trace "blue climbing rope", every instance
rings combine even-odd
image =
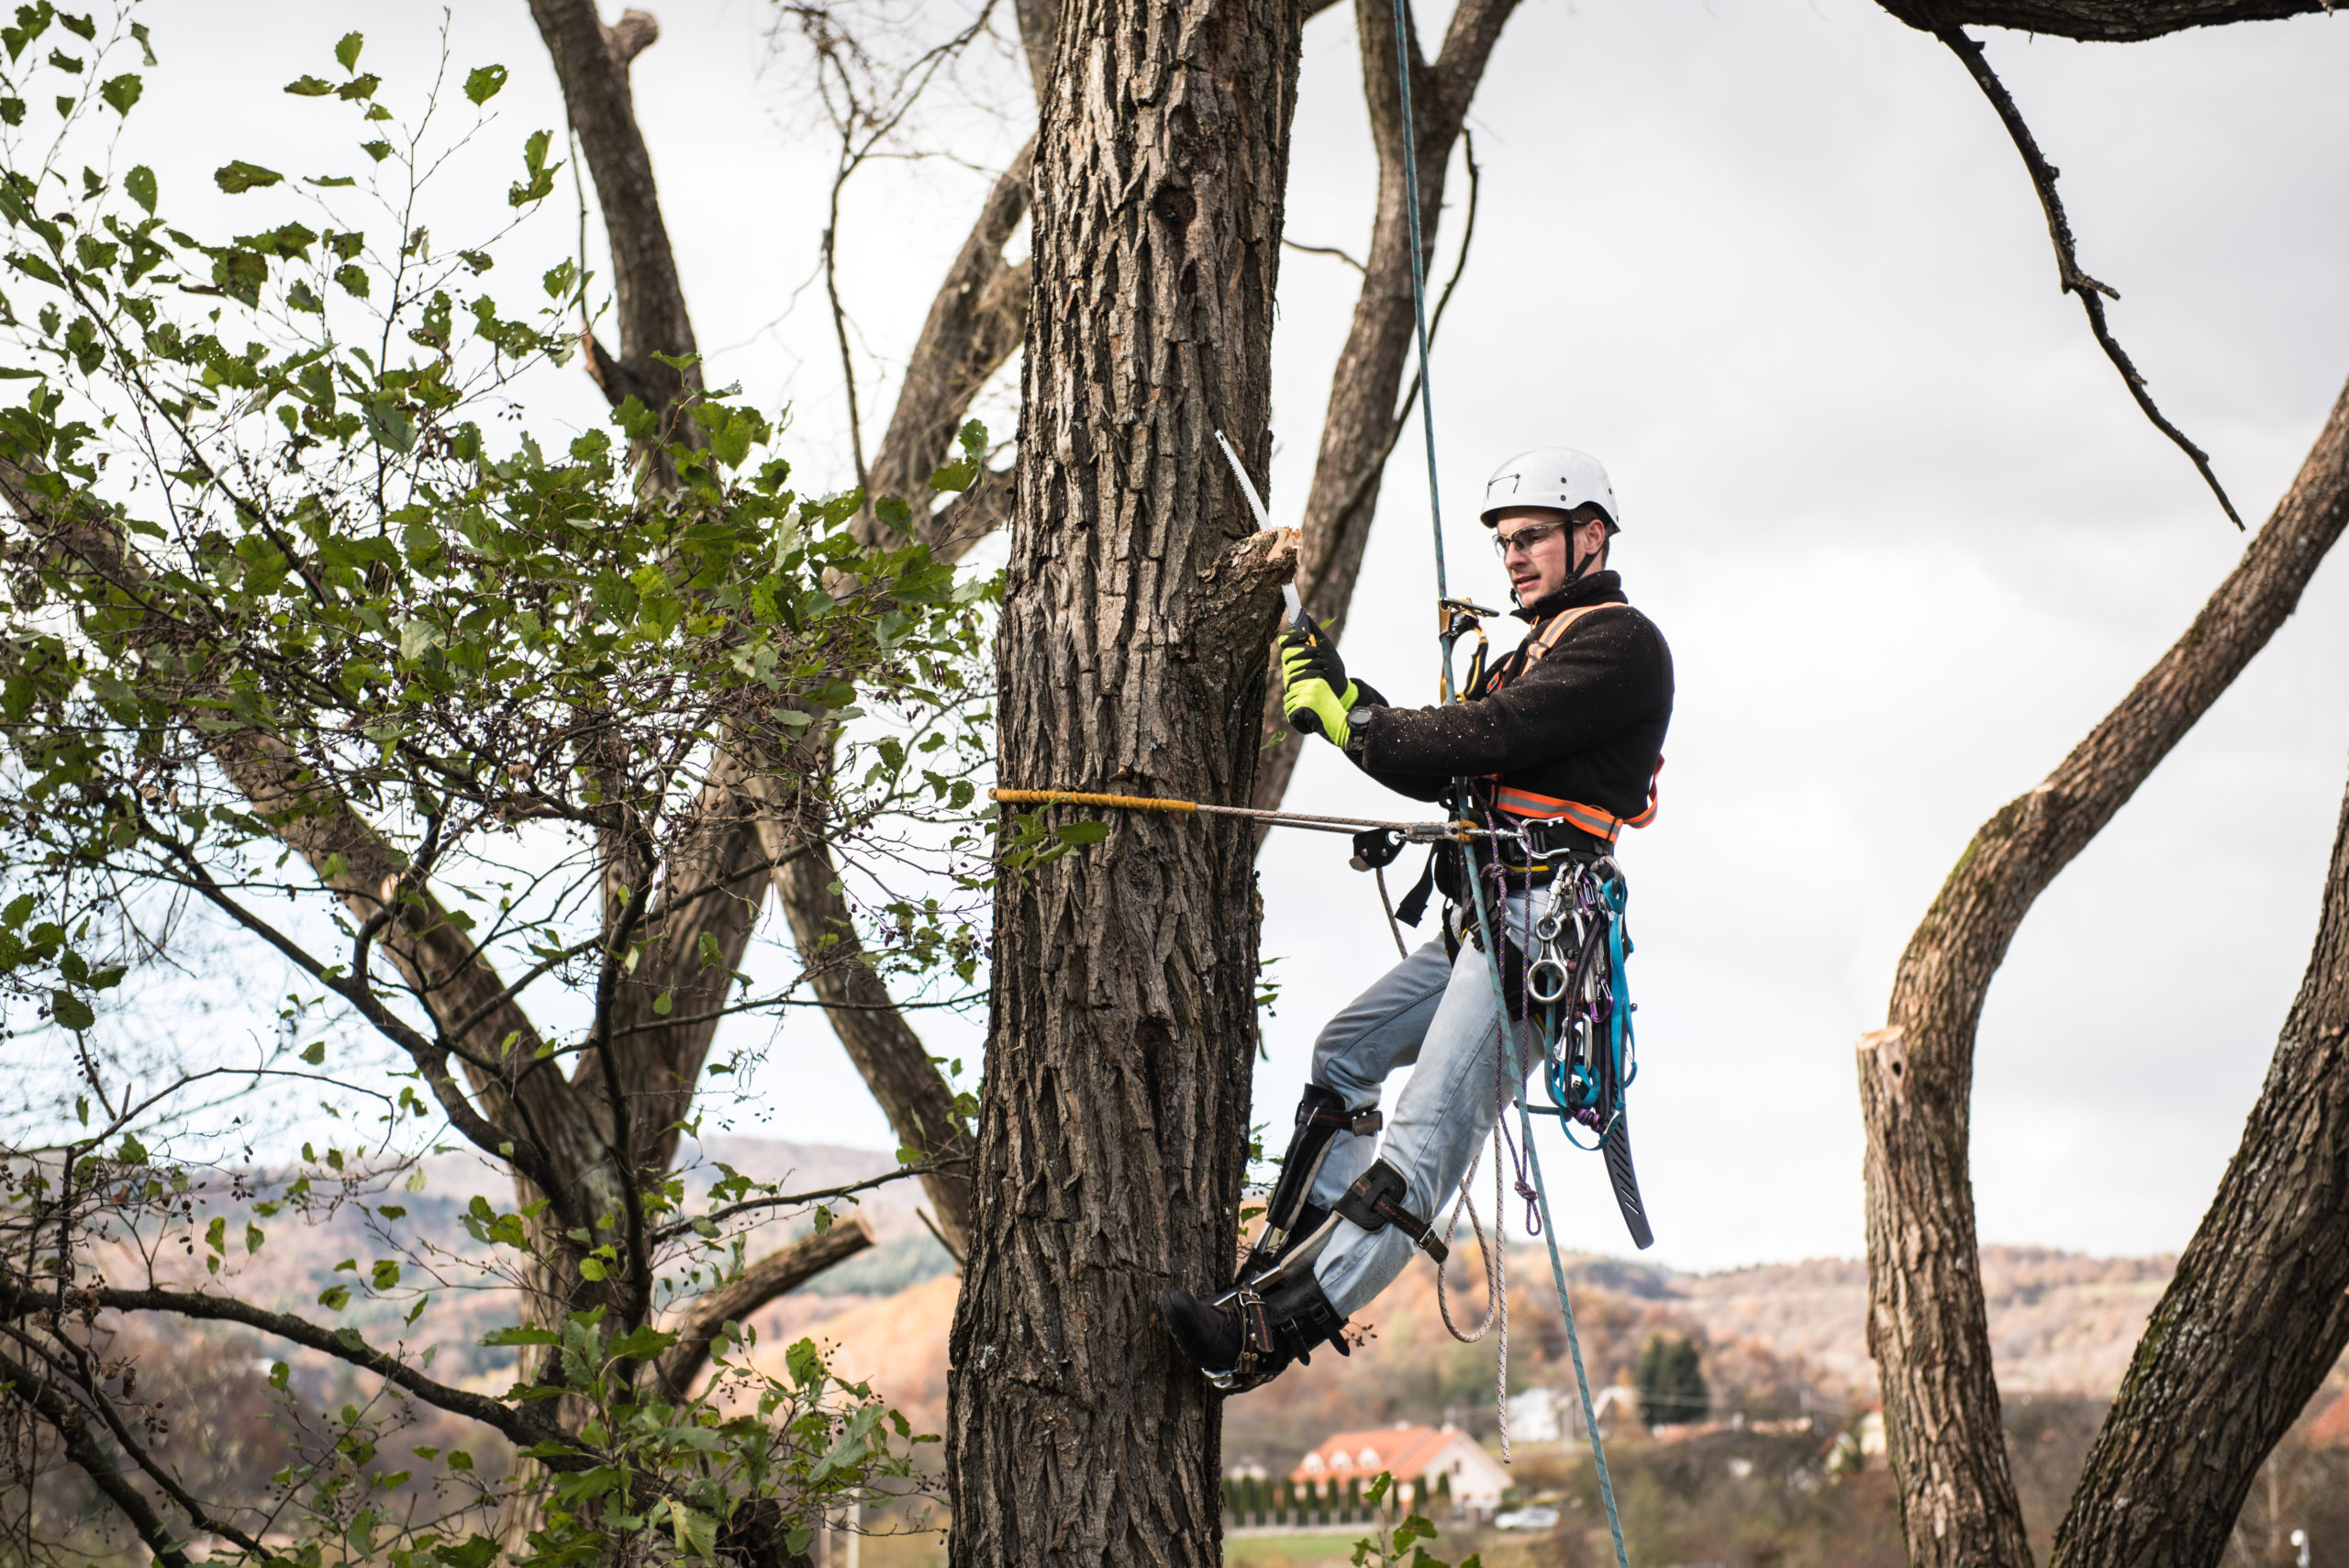
[[[1442,522],[1432,398],[1415,118],[1411,93],[1410,29],[1406,0],[1394,0],[1393,9],[1421,408],[1437,589],[1442,700],[1453,700],[1449,593]],[[1497,937],[1486,909],[1482,880],[1471,867],[1470,883],[1495,996],[1502,1060],[1519,1115],[1521,1144],[1531,1167],[1541,1228],[1546,1240],[1588,1437],[1619,1568],[1630,1568],[1622,1533],[1539,1162],[1517,1064],[1516,1031],[1511,1029],[1499,967]],[[1620,1061],[1627,1010],[1618,997],[1612,1043]],[[1616,974],[1621,973],[1620,917],[1616,920],[1613,958]],[[1464,791],[1465,780],[1454,780],[1455,796]],[[1496,1247],[1503,1245],[1497,1214]]]
[[[1434,552],[1441,656],[1440,697],[1448,703],[1453,695],[1452,684],[1449,595],[1437,472],[1437,460],[1429,355],[1430,337],[1425,300],[1424,259],[1409,52],[1409,28],[1405,0],[1394,0],[1394,22],[1403,138],[1411,274],[1419,362],[1419,399],[1422,419]]]

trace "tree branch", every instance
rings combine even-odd
[[[2087,41],[2140,42],[2187,28],[2281,18],[2333,10],[2333,0],[1878,0],[1889,14],[1917,29],[1934,33],[1943,27],[1992,26]]]
[[[2077,263],[2074,239],[2054,185],[2059,172],[2043,156],[2015,103],[1989,65],[1982,46],[1954,25],[1932,30],[1964,63],[2001,119],[2028,170],[2045,213],[2058,264],[2060,288],[2079,297],[2095,338],[2147,418],[2188,457],[2239,531],[2246,527],[2212,469],[2207,454],[2160,412],[2151,397],[2145,380],[2110,330],[2104,308],[2104,298],[2120,299],[2118,291],[2086,273]]]
[[[797,1240],[746,1267],[734,1280],[692,1301],[676,1329],[680,1340],[660,1357],[656,1370],[661,1385],[671,1398],[683,1399],[708,1359],[712,1343],[729,1322],[740,1323],[768,1303],[875,1243],[875,1234],[865,1217],[856,1216],[835,1221],[828,1230]]]
[[[492,1428],[520,1446],[571,1440],[562,1431],[529,1409],[513,1407],[493,1397],[431,1380],[395,1357],[373,1349],[351,1329],[329,1329],[294,1315],[267,1310],[231,1297],[147,1288],[68,1289],[71,1305],[127,1313],[162,1312],[199,1320],[234,1323],[265,1332],[370,1372],[421,1401]],[[48,1307],[47,1299],[11,1278],[0,1275],[0,1305],[12,1313],[33,1313]]]
[[[955,1112],[952,1091],[874,972],[863,961],[849,907],[835,888],[840,877],[828,848],[820,847],[777,868],[774,883],[803,963],[836,1032],[903,1144],[920,1151],[932,1168],[921,1180],[953,1250],[959,1252],[970,1221],[972,1195],[967,1159],[974,1151]],[[763,819],[762,832],[780,831]]]
[[[657,352],[683,358],[697,350],[644,139],[635,118],[628,72],[631,61],[658,36],[657,23],[644,12],[628,11],[614,28],[604,28],[593,0],[530,0],[530,10],[552,60],[573,129],[594,181],[608,239],[621,354],[590,361],[607,395],[615,405],[631,394],[654,410],[672,409],[682,397],[703,387],[698,366],[681,372],[652,357]],[[698,428],[687,421],[672,432],[673,439],[698,440]]]
[[[1001,251],[1027,213],[1034,145],[1032,138],[994,184],[965,242],[934,298],[905,373],[895,412],[865,479],[871,495],[905,498],[915,507],[915,536],[942,560],[956,559],[981,537],[966,527],[941,527],[952,510],[934,516],[928,512],[929,475],[952,455],[956,435],[980,389],[1021,344],[1027,318],[1029,268],[1005,263]],[[869,544],[889,544],[892,536],[868,508],[859,523],[859,535]]]
[[[2349,795],[2343,798],[2311,958],[2235,1156],[2148,1324],[2118,1398],[2108,1414],[2056,1538],[2051,1562],[2071,1568],[2113,1568],[2132,1562],[2218,1562],[2261,1465],[2306,1407],[2349,1340]]]
[[[89,1430],[84,1411],[12,1358],[0,1352],[0,1379],[60,1434],[67,1457],[89,1477],[95,1486],[122,1513],[162,1568],[191,1568],[183,1539],[172,1531],[146,1497],[108,1457]]]
[[[1863,1039],[1857,1059],[1863,1107],[1870,1293],[1869,1347],[1880,1369],[1887,1428],[1912,1563],[2029,1562],[2007,1451],[1981,1284],[1969,1172],[1969,1108],[1976,1029],[1986,992],[2031,905],[2122,806],[2289,617],[2316,567],[2349,525],[2349,387],[2345,387],[2291,488],[2184,635],[2039,787],[2005,806],[1976,832],[1911,939],[1898,966],[1886,1028]]]

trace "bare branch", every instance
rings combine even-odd
[[[1020,345],[1027,319],[1029,269],[1005,263],[1001,251],[1027,213],[1034,144],[1032,138],[996,183],[935,297],[907,368],[896,409],[867,478],[870,494],[902,497],[916,505],[915,535],[942,559],[956,559],[981,537],[968,527],[949,524],[954,507],[932,517],[924,509],[930,474],[952,456],[955,437],[977,393]],[[868,543],[887,543],[887,534],[868,509],[859,531]]]
[[[709,1356],[711,1344],[729,1322],[740,1323],[774,1299],[876,1242],[869,1220],[857,1216],[833,1223],[829,1229],[794,1241],[745,1268],[737,1278],[690,1303],[686,1317],[676,1326],[680,1340],[660,1357],[656,1371],[662,1385],[672,1398],[684,1398]]]
[[[60,1434],[67,1456],[128,1521],[162,1568],[191,1568],[182,1538],[168,1527],[148,1500],[111,1460],[89,1430],[84,1411],[9,1356],[0,1353],[0,1378]]]
[[[271,1311],[228,1296],[148,1288],[98,1287],[68,1290],[69,1304],[127,1313],[161,1312],[199,1320],[234,1323],[262,1331],[374,1373],[421,1401],[490,1427],[520,1445],[567,1441],[563,1433],[529,1408],[511,1407],[493,1397],[429,1379],[398,1358],[371,1347],[353,1331],[330,1329],[292,1314]],[[0,1275],[0,1306],[11,1312],[29,1313],[47,1307],[49,1302],[11,1278]]]
[[[2109,329],[2103,298],[2120,299],[2119,292],[2086,273],[2077,263],[2073,235],[2055,187],[2058,171],[2044,158],[2014,102],[1988,63],[1981,45],[1953,25],[1932,29],[1965,66],[1998,114],[2025,164],[2043,205],[2058,262],[2061,289],[2080,298],[2097,340],[2149,420],[2188,455],[2239,531],[2246,527],[2214,473],[2206,453],[2159,411],[2150,395],[2145,380]]]
[[[819,999],[827,1004],[829,1021],[903,1144],[922,1151],[933,1169],[923,1176],[924,1186],[950,1238],[966,1236],[973,1199],[963,1160],[974,1151],[955,1112],[952,1094],[921,1041],[893,1005],[886,987],[862,958],[849,908],[835,888],[840,875],[828,851],[820,849],[779,867],[774,879],[779,897]]]
[[[1992,26],[2087,41],[2143,41],[2188,28],[2332,12],[2337,0],[1878,0],[1887,11],[1913,28],[1931,32],[1944,27]]]

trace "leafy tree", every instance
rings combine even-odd
[[[0,989],[31,1109],[0,1155],[0,1383],[25,1453],[77,1466],[161,1562],[181,1563],[191,1531],[312,1562],[325,1541],[406,1567],[639,1555],[797,1554],[824,1509],[907,1469],[907,1424],[801,1343],[772,1374],[751,1365],[743,1319],[772,1296],[871,1241],[870,1229],[728,1170],[693,1202],[672,1167],[703,1088],[718,1020],[792,1001],[753,989],[743,968],[760,880],[783,861],[866,847],[944,872],[974,848],[971,772],[984,760],[984,614],[995,593],[907,539],[869,543],[854,527],[864,496],[796,494],[769,417],[702,387],[689,355],[671,358],[673,397],[618,399],[608,424],[547,449],[512,403],[521,376],[570,357],[593,279],[572,261],[548,270],[518,309],[489,288],[511,230],[436,248],[418,207],[451,106],[428,96],[403,117],[352,33],[285,91],[317,105],[321,172],[228,158],[214,176],[250,230],[203,236],[135,155],[148,33],[126,10],[109,30],[41,4],[6,30],[0,121],[28,129],[0,143],[0,202],[14,280],[0,316],[0,544],[11,604],[0,635],[0,765],[13,806],[0,826]],[[315,1409],[283,1361],[270,1380],[305,1442],[269,1483],[200,1497],[184,1487],[114,1347],[129,1321],[234,1323],[363,1374],[364,1398]],[[517,1352],[518,1377],[503,1396],[436,1378],[400,1341],[446,1286],[487,1278],[518,1286],[517,1319],[485,1342]],[[379,1248],[297,1313],[244,1293],[239,1269],[276,1230],[351,1207]],[[137,1024],[267,957],[291,976],[274,1042],[140,1041]],[[474,1198],[459,1237],[405,1227],[425,1152],[465,1144],[516,1173],[513,1207]],[[470,1420],[529,1462],[504,1478],[432,1445],[433,1507],[377,1459],[417,1405]],[[865,962],[971,981],[980,954],[965,913],[932,896],[889,906],[895,942]],[[250,1146],[296,1095],[340,1118],[282,1174],[252,1169]],[[509,201],[518,225],[555,189],[558,142],[543,128],[523,138]],[[812,1209],[816,1234],[753,1258],[756,1225]],[[462,79],[480,135],[507,72],[489,64]]]

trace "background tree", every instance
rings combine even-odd
[[[1887,1026],[1860,1042],[1870,1284],[1869,1345],[1882,1373],[1888,1446],[1911,1562],[2027,1563],[2032,1560],[2008,1459],[1981,1287],[1968,1164],[1968,1107],[1976,1027],[1988,985],[2032,904],[2123,805],[2289,616],[2313,571],[2349,523],[2349,391],[2345,391],[2290,490],[2182,639],[2044,783],[1990,818],[1969,843],[1899,960]],[[2342,860],[2336,846],[2315,953],[2236,1158],[2147,1332],[2056,1538],[2060,1562],[2216,1562],[2257,1471],[2349,1340],[2338,1298],[2349,1283],[2338,1248],[2316,1238],[2338,1229],[2341,1162],[2349,1150],[2318,1072],[2342,1002]],[[2185,5],[2124,8],[2059,1],[2054,5],[1886,8],[1951,45],[2005,120],[2046,207],[2063,288],[2082,297],[2099,336],[2150,415],[2141,381],[2105,331],[2095,282],[2080,272],[2049,165],[1963,24],[2011,26],[2066,37],[2130,42],[2195,26],[2299,14],[2306,6]],[[2270,1264],[2281,1255],[2307,1272],[2285,1286]]]
[[[19,1432],[45,1433],[165,1562],[198,1529],[241,1546],[298,1517],[369,1550],[432,1551],[505,1502],[507,1544],[559,1558],[659,1532],[705,1547],[722,1530],[784,1551],[832,1496],[903,1461],[866,1391],[833,1385],[809,1346],[780,1380],[724,1364],[713,1396],[691,1391],[752,1309],[872,1240],[848,1223],[752,1261],[751,1227],[807,1202],[728,1173],[699,1213],[672,1174],[718,1018],[783,1005],[738,975],[751,921],[738,846],[757,841],[744,756],[793,803],[783,855],[819,837],[916,853],[904,824],[967,805],[985,741],[967,728],[987,584],[963,584],[920,546],[866,547],[850,527],[862,497],[796,496],[762,415],[700,395],[680,355],[662,405],[632,395],[559,457],[482,426],[518,375],[572,349],[565,318],[589,281],[568,261],[544,277],[545,307],[513,318],[475,282],[497,264],[498,239],[439,254],[408,216],[444,146],[387,106],[355,32],[286,90],[352,120],[351,173],[305,178],[232,158],[215,175],[260,231],[206,243],[171,222],[152,172],[63,176],[141,97],[141,76],[26,51],[51,24],[121,65],[146,54],[145,28],[29,11],[7,38],[15,91],[57,83],[60,128],[0,167],[17,299],[5,365],[26,401],[0,412],[0,543],[14,605],[0,649],[0,759],[20,807],[1,825],[0,964],[14,1019],[45,1018],[77,1082],[69,1137],[11,1146],[0,1259],[0,1373]],[[395,1525],[363,1458],[394,1418],[351,1405],[278,1487],[197,1497],[152,1443],[117,1341],[128,1318],[232,1323],[362,1371],[378,1385],[495,1431],[552,1477],[547,1488],[473,1486],[451,1513]],[[494,1269],[518,1287],[516,1321],[489,1342],[519,1350],[521,1381],[502,1399],[430,1375],[395,1344],[249,1299],[219,1277],[285,1214],[306,1218],[359,1204],[384,1248],[369,1270],[317,1296],[328,1314],[396,1300],[413,1325],[440,1285]],[[126,984],[148,1004],[194,928],[272,953],[295,973],[279,1044],[248,1062],[125,1059],[98,1014]],[[259,1098],[297,1082],[373,1098],[380,1124],[278,1180],[228,1162]],[[470,1239],[403,1233],[416,1156],[442,1129],[515,1172],[515,1207],[473,1201]],[[976,966],[968,926],[936,903],[903,906],[896,961]],[[807,770],[862,696],[901,720],[853,781]],[[510,204],[527,213],[554,188],[551,135],[526,139]],[[464,75],[463,97],[486,106],[507,74],[490,64]]]

